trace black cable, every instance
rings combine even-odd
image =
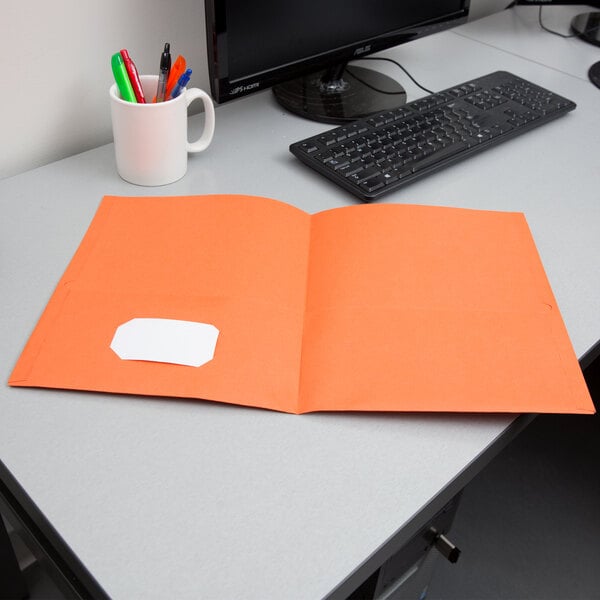
[[[542,6],[540,5],[538,13],[538,21],[541,28],[545,31],[563,38],[569,38],[576,37],[577,34],[574,33],[570,34],[566,34],[556,31],[550,29],[543,24],[542,19]]]
[[[542,11],[543,7],[539,5],[538,16],[538,21],[541,28],[545,31],[554,35],[564,38],[571,38],[579,36],[577,33],[565,34],[558,31],[553,30],[544,25],[542,18]],[[519,0],[515,0],[508,5],[505,9],[509,9],[519,4]],[[593,31],[599,28],[600,25],[592,28],[588,31]]]
[[[384,57],[361,57],[359,60],[387,61],[392,63],[398,67],[410,78],[413,83],[426,92],[430,94],[434,93],[433,91],[428,89],[422,85],[418,82],[414,78],[401,64],[394,60],[390,58]],[[368,84],[362,81],[355,75],[348,71],[351,75],[369,87],[375,89]],[[380,90],[375,90],[384,93],[392,94],[390,95],[404,93],[402,92],[387,92]]]
[[[410,78],[413,83],[426,92],[432,95],[434,92],[420,84],[401,64],[391,58],[383,57],[362,57],[356,60],[378,60],[391,62],[398,67]],[[552,30],[545,26],[542,21],[542,6],[540,6],[538,13],[538,21],[541,28],[546,32],[565,38],[570,38],[575,37],[579,34],[574,33],[570,34],[564,34],[560,32]],[[363,80],[347,69],[347,73],[366,86],[380,93],[392,95],[402,94],[406,92],[403,91],[399,92],[390,92],[378,89]],[[518,0],[515,0],[508,4],[505,9],[509,9],[518,4]],[[599,26],[592,29],[592,30],[597,29],[600,25]]]
[[[577,34],[565,34],[555,31],[551,30],[544,25],[542,21],[542,6],[539,6],[538,17],[538,21],[541,28],[546,31],[553,34],[565,38],[573,37]],[[519,4],[520,4],[518,0],[515,0],[506,6],[504,10],[510,9]]]

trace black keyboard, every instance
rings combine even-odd
[[[574,109],[576,103],[507,72],[499,71],[411,102],[392,110],[382,112],[292,144],[289,149],[301,161],[358,197],[368,202],[439,169],[543,124]]]

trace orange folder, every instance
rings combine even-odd
[[[356,205],[310,214],[279,201],[258,197],[218,195],[183,197],[105,197],[80,246],[59,283],[10,377],[9,385],[73,389],[211,400],[297,413],[317,411],[430,411],[594,413],[593,405],[523,214],[395,204]],[[212,323],[220,331],[213,359],[199,367],[119,358],[109,345],[117,327],[131,319],[145,317]]]

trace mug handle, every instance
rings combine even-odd
[[[200,138],[194,142],[187,141],[186,148],[188,152],[193,153],[199,152],[205,150],[211,142],[213,137],[215,125],[215,113],[213,104],[209,95],[201,89],[196,88],[192,88],[185,91],[186,104],[187,108],[195,99],[201,99],[204,105],[205,118],[204,129]]]

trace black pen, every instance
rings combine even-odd
[[[166,98],[166,87],[171,65],[170,44],[165,42],[163,53],[161,55],[160,66],[160,70],[156,98],[156,102],[163,102]]]

